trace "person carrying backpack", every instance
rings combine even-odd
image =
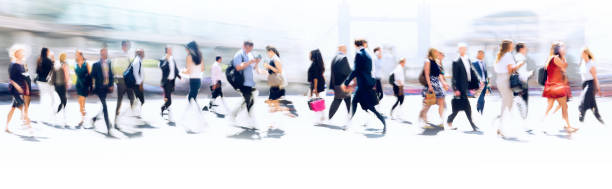
[[[228,80],[233,87],[240,92],[242,96],[244,101],[236,108],[230,113],[230,120],[234,123],[237,114],[245,107],[251,120],[250,123],[254,124],[252,128],[256,129],[255,123],[255,118],[253,114],[252,108],[254,104],[254,94],[256,93],[255,84],[253,77],[253,70],[258,64],[261,59],[260,57],[254,58],[251,53],[254,47],[254,43],[250,41],[244,41],[242,49],[235,53],[233,60],[231,62],[230,68],[228,68],[227,74]]]

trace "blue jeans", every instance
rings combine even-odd
[[[189,90],[188,100],[191,101],[192,97],[195,102],[197,97],[199,90],[201,86],[201,80],[199,78],[195,79],[193,79],[193,78],[189,80],[190,92]]]

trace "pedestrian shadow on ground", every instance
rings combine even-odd
[[[315,124],[314,126],[326,128],[334,130],[344,130],[344,127],[338,126],[327,124]]]
[[[29,136],[25,135],[12,132],[9,134],[12,134],[18,137],[24,141],[31,142],[40,142],[42,141],[38,139],[47,139],[49,138],[45,137]]]
[[[381,138],[385,136],[386,135],[382,133],[382,131],[383,129],[370,128],[366,128],[365,131],[370,132],[372,133],[363,133],[363,135],[367,138]]]
[[[118,138],[112,135],[110,135],[107,133],[95,130],[95,132],[104,136],[109,139],[118,139]]]
[[[258,131],[257,130],[252,128],[242,127],[238,127],[243,130],[233,135],[228,136],[228,138],[238,139],[255,140],[261,140],[262,138]]]
[[[418,135],[431,136],[435,136],[440,132],[444,130],[444,128],[437,125],[431,124],[432,123],[427,123],[427,124],[424,128],[423,126],[423,131]]]
[[[485,134],[481,131],[464,131],[463,133],[467,134],[476,135],[483,135]]]
[[[144,124],[136,125],[135,128],[142,129],[156,129],[158,128],[153,126],[147,122],[144,122]]]

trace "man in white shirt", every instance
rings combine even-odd
[[[380,100],[384,97],[382,89],[381,77],[385,75],[384,71],[382,67],[382,62],[383,54],[382,49],[381,47],[377,47],[373,49],[373,50],[375,57],[373,61],[372,71],[373,73],[373,77],[375,78],[376,82],[376,92],[379,99]]]
[[[391,118],[393,119],[394,117],[394,112],[395,108],[399,105],[401,107],[397,109],[400,110],[404,100],[404,85],[405,81],[404,69],[406,60],[407,59],[404,58],[400,59],[399,63],[395,68],[392,73],[390,78],[389,78],[391,85],[392,83],[394,95],[397,97],[397,100],[392,107],[390,113]]]
[[[169,108],[172,102],[172,98],[171,95],[175,88],[175,81],[178,76],[179,80],[181,77],[178,70],[177,66],[172,54],[172,48],[167,46],[165,49],[165,55],[160,61],[159,66],[162,72],[161,85],[163,90],[164,100],[165,102],[161,108],[161,116],[163,117],[165,109],[167,110],[168,120],[173,123],[172,115]]]
[[[514,58],[517,64],[519,65],[524,63],[524,65],[520,67],[517,71],[519,75],[519,79],[523,82],[523,87],[521,92],[515,92],[514,96],[520,96],[522,100],[517,101],[517,106],[524,120],[527,118],[528,110],[528,99],[529,95],[528,86],[528,80],[533,75],[533,71],[527,71],[527,59],[526,54],[528,50],[524,42],[518,42],[515,48],[517,53],[515,54]]]
[[[453,62],[452,69],[452,82],[454,93],[454,97],[451,103],[452,112],[449,116],[447,120],[447,124],[450,129],[457,129],[452,126],[454,119],[460,111],[464,111],[472,128],[474,132],[478,132],[479,128],[473,123],[471,115],[471,106],[468,99],[469,91],[480,88],[479,87],[478,75],[477,77],[474,71],[473,73],[471,67],[471,62],[467,56],[467,45],[464,43],[460,43],[458,46],[459,54],[459,58]]]
[[[220,56],[216,56],[216,61],[212,64],[211,69],[211,87],[210,85],[211,92],[211,96],[212,96],[208,106],[204,106],[202,110],[207,112],[210,108],[210,110],[216,113],[216,112],[216,111],[212,109],[217,106],[219,106],[218,105],[214,103],[219,96],[226,111],[228,110],[228,108],[223,97],[222,88],[222,77],[225,75],[222,73],[222,69],[220,65],[222,61],[222,57]],[[223,117],[223,115],[217,113],[218,117]]]
[[[145,101],[144,96],[144,90],[143,85],[144,81],[144,77],[142,69],[142,62],[144,59],[145,54],[143,49],[138,49],[135,51],[136,55],[133,60],[131,65],[132,67],[132,72],[134,77],[135,83],[131,84],[127,84],[128,88],[128,90],[133,92],[135,96],[139,99],[139,101],[135,101],[132,105],[132,110],[136,117],[140,117],[141,113],[141,108]]]

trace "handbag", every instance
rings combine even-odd
[[[432,105],[436,104],[437,99],[435,93],[431,92],[427,92],[425,97],[424,102],[427,105]]]
[[[510,88],[515,92],[519,92],[523,90],[523,83],[519,78],[519,74],[515,72],[511,74],[509,80],[510,84]]]
[[[310,109],[311,110],[315,112],[319,112],[324,110],[325,108],[325,103],[324,99],[320,98],[313,98],[308,101],[308,105]]]
[[[547,71],[545,66],[544,66],[538,69],[538,83],[543,86],[544,86],[547,80]]]
[[[268,78],[268,82],[269,86],[277,86],[279,87],[283,85],[284,83],[284,78],[279,74],[275,73],[273,74],[269,74],[267,80]]]
[[[420,75],[418,79],[419,83],[422,85],[427,87],[428,86],[427,79],[426,81],[424,70],[423,70]]]

